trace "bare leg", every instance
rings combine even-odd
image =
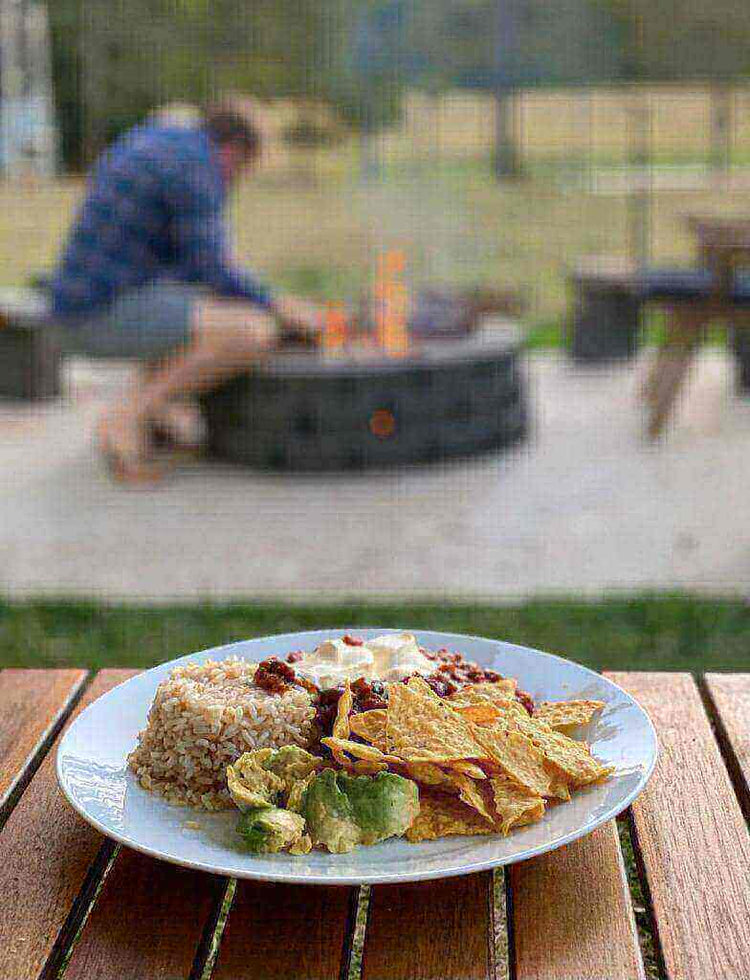
[[[114,475],[129,482],[151,481],[157,475],[147,459],[146,422],[163,412],[173,399],[203,391],[257,363],[276,346],[279,330],[275,320],[267,313],[246,303],[219,299],[208,299],[196,308],[191,344],[187,348],[146,371],[123,402],[113,408],[103,420],[99,433],[101,447],[111,461]]]

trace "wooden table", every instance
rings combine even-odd
[[[665,305],[667,314],[664,340],[646,383],[645,392],[650,411],[648,430],[651,438],[656,438],[661,432],[671,413],[691,363],[705,336],[707,327],[713,318],[720,318],[735,328],[750,327],[750,307],[737,305],[733,297],[736,271],[741,265],[750,266],[750,220],[726,219],[689,215],[686,220],[696,239],[700,267],[712,271],[712,283],[708,295],[701,299]]]
[[[0,973],[2,980],[54,978],[68,959],[65,980],[199,980],[208,964],[212,980],[340,980],[354,964],[366,980],[480,980],[512,976],[520,980],[630,980],[645,976],[634,917],[652,916],[662,976],[672,980],[745,980],[750,974],[750,840],[746,820],[750,814],[750,675],[710,674],[696,680],[687,674],[617,673],[608,675],[637,698],[649,712],[659,732],[660,758],[652,780],[619,828],[632,839],[646,895],[634,901],[626,880],[618,830],[614,821],[572,845],[501,871],[426,883],[356,889],[235,882],[157,862],[105,839],[80,819],[61,797],[54,774],[55,742],[70,720],[91,701],[134,672],[108,669],[93,677],[82,670],[7,670],[0,673]],[[354,926],[368,903],[367,930]]]

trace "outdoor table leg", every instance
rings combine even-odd
[[[648,438],[657,439],[673,410],[674,405],[691,363],[704,334],[707,320],[706,311],[699,307],[695,309],[671,309],[668,314],[665,340],[658,352],[645,385],[645,395],[648,407]]]

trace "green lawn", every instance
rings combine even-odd
[[[249,637],[289,631],[340,626],[397,626],[451,631],[489,636],[558,653],[593,667],[639,670],[750,670],[750,605],[740,601],[715,601],[682,597],[647,596],[590,603],[575,601],[531,601],[516,607],[453,605],[382,605],[357,603],[319,606],[240,604],[160,607],[131,607],[59,601],[0,604],[0,666],[122,666],[145,667],[194,651]]]

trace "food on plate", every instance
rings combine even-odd
[[[314,845],[323,846],[333,853],[343,853],[353,850],[358,844],[371,845],[391,837],[403,835],[419,812],[419,795],[416,783],[393,773],[382,772],[374,776],[350,776],[344,772],[326,769],[311,780],[305,791],[301,806]]]
[[[255,682],[259,665],[234,657],[219,662],[189,663],[177,666],[159,686],[148,715],[147,726],[139,735],[138,742],[127,763],[143,788],[160,794],[171,803],[191,805],[210,810],[230,808],[232,804],[226,781],[226,767],[248,750],[296,745],[307,747],[313,737],[316,709],[312,693],[297,684],[285,682],[283,689],[273,695]]]
[[[275,806],[283,796],[288,796],[296,784],[304,780],[321,765],[321,760],[295,745],[289,745],[278,749],[262,749],[243,754],[234,764],[227,767],[226,774],[228,788],[233,801],[242,810]]]
[[[250,809],[242,813],[237,824],[237,831],[243,838],[247,849],[253,853],[275,853],[284,850],[299,854],[308,853],[312,846],[311,838],[305,833],[306,825],[305,818],[294,812],[278,807]]]
[[[351,636],[323,641],[311,654],[295,650],[282,660],[273,656],[256,665],[237,658],[178,666],[158,687],[145,728],[127,762],[142,786],[174,802],[210,809],[238,808],[237,832],[249,852],[305,854],[316,846],[338,854],[400,836],[413,843],[452,835],[508,833],[542,819],[548,807],[564,804],[585,787],[606,780],[614,770],[595,758],[586,742],[569,736],[603,710],[603,702],[589,700],[545,701],[538,704],[511,679],[468,661],[458,652],[424,650],[411,633],[393,633],[367,641]]]

